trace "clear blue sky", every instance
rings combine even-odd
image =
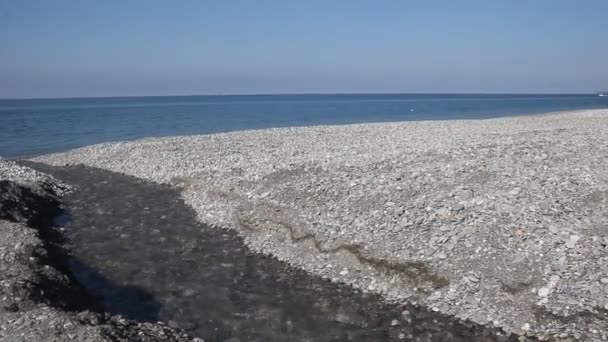
[[[0,97],[55,97],[238,93],[429,92],[591,92],[608,87],[608,0],[405,1],[347,1],[183,0],[177,1],[85,0],[0,0]]]

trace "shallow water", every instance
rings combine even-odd
[[[161,320],[185,329],[194,335],[209,341],[388,341],[396,340],[439,341],[509,340],[504,336],[494,336],[492,331],[474,325],[460,323],[448,317],[416,307],[383,304],[378,296],[364,295],[346,286],[338,285],[290,268],[275,259],[251,253],[234,232],[210,228],[197,222],[194,213],[180,198],[179,190],[106,171],[83,167],[54,168],[39,164],[27,163],[37,169],[48,173],[79,188],[64,201],[69,218],[63,227],[73,257],[71,267],[77,278],[94,294],[100,297],[106,310],[138,320],[153,321]]]
[[[473,119],[577,109],[608,108],[608,98],[593,95],[467,94],[344,94],[340,95],[287,95],[146,97],[59,99],[0,100],[0,157],[28,156],[66,150],[72,148],[108,141],[129,140],[146,137],[199,134],[274,127],[417,120],[460,119]]]

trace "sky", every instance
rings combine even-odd
[[[531,93],[558,93],[593,92],[608,88],[608,0],[503,0],[488,1],[458,0],[394,1],[323,0],[292,1],[182,0],[178,1],[134,0],[0,0],[0,98],[119,96],[209,94],[440,92]]]

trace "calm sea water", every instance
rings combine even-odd
[[[341,95],[287,95],[142,97],[71,99],[0,100],[0,155],[6,157],[21,157],[60,151],[101,142],[129,140],[145,137],[197,134],[272,127],[415,120],[458,119],[486,118],[578,109],[608,108],[608,98],[591,95],[565,95],[417,94],[347,94]]]

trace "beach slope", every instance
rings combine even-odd
[[[459,121],[429,121],[267,129],[208,135],[161,138],[96,145],[34,159],[52,165],[81,164],[111,170],[182,188],[185,201],[195,209],[201,222],[238,231],[252,250],[267,253],[314,274],[386,296],[387,300],[416,302],[445,313],[480,323],[500,326],[507,331],[543,337],[572,337],[590,340],[608,338],[608,174],[605,162],[608,158],[608,110],[592,110],[496,119]]]

